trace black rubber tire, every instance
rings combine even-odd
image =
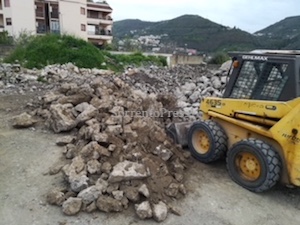
[[[205,120],[207,121],[200,121],[193,123],[191,127],[189,129],[187,137],[188,141],[188,146],[191,153],[195,158],[201,162],[205,163],[209,163],[217,160],[225,156],[225,154],[227,150],[227,141],[228,139],[226,134],[222,127],[215,122],[210,120]],[[192,141],[194,133],[198,131],[202,131],[206,133],[209,139],[210,143],[209,149],[206,153],[202,154],[197,151],[194,146]]]
[[[282,165],[280,157],[273,147],[263,141],[252,138],[241,141],[235,144],[227,153],[227,168],[230,176],[234,182],[247,189],[253,192],[262,192],[270,189],[278,182],[280,178]],[[255,180],[251,181],[244,178],[240,171],[236,162],[238,155],[244,152],[254,154],[260,164],[261,170],[259,177]]]

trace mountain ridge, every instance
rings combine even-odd
[[[296,48],[300,49],[300,43],[297,42],[300,40],[300,16],[288,17],[278,22],[256,32],[252,34],[240,29],[233,27],[233,28],[219,24],[210,20],[197,15],[192,15],[186,14],[173,19],[156,22],[144,21],[137,19],[132,19],[117,21],[114,24],[113,32],[117,39],[134,38],[141,36],[154,35],[159,35],[163,36],[162,43],[174,43],[178,46],[183,47],[183,46],[207,52],[238,50],[251,50],[257,48],[285,49]],[[288,42],[291,41],[296,41],[296,44]],[[283,33],[282,29],[285,29],[284,35],[280,35]],[[272,35],[269,35],[271,30]]]

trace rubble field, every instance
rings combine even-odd
[[[26,111],[12,119],[12,125],[16,128],[24,128],[41,125],[48,127],[55,133],[61,133],[61,137],[56,141],[57,145],[62,146],[62,154],[65,158],[60,162],[53,162],[53,166],[49,170],[49,175],[61,173],[62,185],[58,186],[47,193],[47,200],[49,204],[60,206],[66,215],[74,215],[82,211],[90,213],[95,211],[110,212],[121,212],[127,209],[130,205],[135,208],[136,215],[141,219],[153,218],[157,222],[165,220],[170,212],[180,216],[180,209],[176,208],[173,203],[182,198],[188,193],[185,184],[186,174],[194,162],[189,152],[176,145],[166,136],[165,128],[170,122],[185,121],[194,121],[202,117],[198,110],[201,100],[206,96],[221,96],[227,79],[228,64],[223,66],[218,70],[209,70],[205,64],[196,67],[186,66],[180,66],[168,69],[164,68],[152,67],[140,69],[128,69],[122,74],[117,75],[110,71],[94,69],[86,69],[78,68],[70,63],[65,65],[54,65],[48,66],[41,70],[30,70],[22,68],[18,65],[4,64],[0,65],[0,90],[2,94],[33,92],[41,91],[46,93],[28,104]]]

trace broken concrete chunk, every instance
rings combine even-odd
[[[99,197],[96,203],[97,206],[100,211],[107,212],[119,212],[123,210],[123,207],[121,201],[119,201],[111,197],[102,195],[102,196]]]
[[[139,192],[140,193],[147,198],[151,195],[150,194],[149,189],[148,189],[146,184],[142,184],[138,190]]]
[[[168,196],[172,197],[176,197],[178,194],[179,188],[179,184],[175,183],[171,183],[167,189],[165,190],[165,194]]]
[[[97,110],[94,106],[90,105],[88,105],[76,118],[77,123],[83,123],[88,120],[89,120],[96,115],[97,111]]]
[[[65,198],[64,193],[57,189],[52,189],[54,190],[49,191],[46,198],[47,198],[47,202],[52,205],[56,205],[61,206],[64,201],[65,201]]]
[[[167,205],[163,202],[161,201],[157,204],[153,204],[152,208],[153,212],[153,217],[157,222],[161,222],[165,220],[167,217],[168,212],[168,208]]]
[[[94,185],[92,186],[91,186],[81,191],[77,196],[79,198],[81,198],[83,203],[85,204],[89,204],[98,199],[98,197],[102,194],[101,190],[99,190],[98,186]]]
[[[101,164],[98,160],[94,159],[93,159],[87,162],[87,170],[90,174],[94,174],[98,173],[99,174],[101,170]]]
[[[136,188],[132,187],[128,187],[125,191],[125,194],[126,198],[132,202],[138,202],[140,198],[139,193],[139,192]]]
[[[72,111],[73,105],[71,104],[63,104],[65,105],[59,104],[52,105],[50,107],[50,114],[49,123],[54,132],[58,133],[63,131],[67,131],[71,130],[77,126],[77,122],[75,121],[75,117],[73,116]]]
[[[56,145],[60,146],[64,146],[68,144],[74,143],[76,139],[76,137],[75,136],[67,135],[68,136],[59,137],[56,141]]]
[[[80,210],[82,205],[82,200],[81,198],[77,198],[71,197],[69,198],[63,203],[62,207],[62,211],[67,215],[73,215],[77,214]]]
[[[115,199],[121,201],[124,195],[124,192],[122,191],[115,190],[117,191],[112,191],[112,194]]]
[[[12,124],[14,128],[27,128],[35,124],[38,121],[35,121],[32,117],[32,116],[25,112],[17,116],[12,119]]]
[[[108,182],[117,182],[130,180],[141,179],[148,177],[150,174],[149,170],[142,164],[125,160],[124,162],[121,162],[117,164],[113,167],[113,170],[110,175],[108,180],[110,181]]]

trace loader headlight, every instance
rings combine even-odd
[[[238,68],[239,66],[239,62],[240,61],[236,60],[233,62],[233,68]]]

